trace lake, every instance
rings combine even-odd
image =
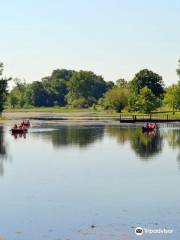
[[[154,134],[142,133],[140,125],[135,127],[127,126],[89,125],[47,125],[43,123],[34,124],[26,136],[11,136],[8,126],[0,126],[0,189],[1,193],[0,202],[0,239],[13,240],[41,240],[45,239],[56,240],[120,240],[137,239],[142,238],[134,233],[136,226],[148,229],[170,229],[174,231],[170,234],[144,234],[143,239],[180,239],[180,125],[173,124],[161,125],[159,131]]]

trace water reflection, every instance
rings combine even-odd
[[[179,148],[180,146],[180,129],[169,129],[171,130],[166,130],[168,131],[164,134],[167,140],[169,146],[170,146],[174,149]]]
[[[4,164],[7,154],[13,156],[13,164],[4,166],[7,172],[5,177],[0,179],[1,193],[1,223],[2,235],[7,239],[36,239],[40,240],[47,239],[100,239],[103,233],[104,239],[122,239],[124,235],[129,239],[133,239],[134,233],[132,226],[149,226],[153,228],[160,226],[171,226],[177,233],[174,239],[178,239],[177,235],[180,228],[179,219],[179,208],[180,192],[178,192],[180,175],[178,169],[176,159],[179,149],[180,128],[168,127],[161,126],[158,134],[142,134],[141,127],[101,126],[51,126],[46,127],[37,125],[30,129],[27,135],[27,139],[22,138],[15,140],[9,131],[0,129],[0,144],[1,160]],[[153,161],[143,162],[139,159],[148,159],[153,156]],[[6,142],[9,144],[7,149]],[[56,146],[55,150],[52,145]]]
[[[14,138],[15,139],[22,138],[26,139],[26,137],[27,133],[12,133],[12,135]]]
[[[163,128],[156,132],[147,133],[143,133],[141,127],[116,127],[94,126],[61,126],[63,127],[56,128],[49,130],[43,127],[39,129],[35,129],[31,132],[32,136],[36,138],[40,138],[44,140],[52,143],[54,147],[58,148],[72,145],[84,148],[93,143],[104,138],[104,134],[106,133],[106,137],[110,137],[115,138],[120,145],[127,143],[131,146],[131,148],[141,160],[148,160],[161,153],[163,149],[163,143],[166,141],[170,147],[170,148],[175,149],[180,147],[180,129],[176,128]],[[180,152],[177,159],[179,162],[180,167]],[[13,137],[17,138],[19,137],[24,138],[27,136],[18,136]],[[1,152],[3,152],[3,146],[1,142],[2,148]],[[1,133],[1,138],[3,136]]]
[[[179,152],[177,156],[177,160],[179,167],[180,170],[180,129],[170,129],[164,134],[167,140],[168,145],[173,149],[179,149]]]
[[[76,145],[82,148],[86,147],[90,144],[93,143],[98,140],[102,139],[104,135],[104,126],[65,126],[58,129],[52,131],[36,132],[33,133],[33,136],[40,137],[49,141],[51,141],[54,147],[58,147],[72,145]]]
[[[152,133],[150,134],[146,133],[142,133],[141,128],[135,128],[109,127],[105,128],[104,126],[100,126],[96,127],[92,126],[64,126],[52,131],[38,132],[34,132],[33,135],[37,137],[42,137],[48,141],[51,141],[54,146],[57,147],[72,145],[76,145],[80,147],[86,147],[90,144],[94,142],[103,138],[104,137],[104,133],[106,130],[107,135],[117,139],[118,143],[123,144],[128,141],[130,143],[131,147],[140,158],[146,160],[151,158],[162,151],[163,137],[160,133]]]
[[[0,127],[0,175],[1,177],[4,173],[4,161],[8,160],[7,159],[7,147],[5,141],[4,133],[4,129],[1,125]]]
[[[129,142],[131,147],[138,156],[143,160],[147,160],[158,154],[162,151],[163,143],[163,136],[159,133],[161,132],[142,133],[142,132],[141,128],[107,128],[107,131],[110,136],[115,137],[120,144],[124,144],[125,142]]]

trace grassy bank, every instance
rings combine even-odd
[[[2,116],[0,116],[0,123],[2,123],[6,121],[8,119],[6,117]]]
[[[5,113],[9,112],[13,113],[14,112],[34,112],[51,113],[70,113],[68,114],[75,113],[89,113],[101,115],[101,114],[105,115],[104,114],[110,115],[119,116],[119,113],[116,112],[112,110],[106,110],[99,108],[96,109],[90,108],[79,109],[75,108],[57,107],[39,107],[37,108],[9,108],[5,109]]]
[[[120,117],[120,114],[121,114],[122,118],[130,117],[131,119],[132,115],[136,115],[139,118],[145,118],[151,116],[148,114],[144,114],[137,112],[130,112],[124,111],[121,113],[116,113],[118,112],[113,111],[105,110],[101,108],[98,108],[94,109],[92,108],[84,109],[70,108],[62,107],[41,107],[37,108],[30,108],[18,109],[20,108],[12,109],[6,109],[4,112],[5,117],[8,113],[12,115],[18,113],[26,113],[29,115],[32,113],[38,114],[39,113],[46,114],[46,113],[50,115],[53,114],[64,114],[69,117],[78,116],[79,118],[88,117],[92,118],[95,117],[100,117],[98,118],[105,117],[116,117],[116,118]],[[171,111],[167,110],[163,112],[161,108],[159,111],[155,112],[154,111],[151,115],[152,118],[156,118],[167,119],[165,118],[174,119],[180,119],[180,111],[176,111],[174,115]],[[2,118],[3,122],[4,118]]]
[[[61,112],[59,113],[64,112],[91,112],[94,110],[88,109],[80,109],[61,107],[35,107],[33,108],[9,108],[5,109],[4,113],[5,112]]]
[[[68,113],[75,112],[95,112],[100,113],[119,114],[121,113],[118,113],[113,110],[104,110],[104,109],[100,107],[92,108],[77,108],[59,107],[33,107],[31,108],[7,108],[3,111],[6,112],[58,112],[62,113],[66,112]],[[164,114],[172,114],[172,110],[167,108],[159,108],[158,110],[153,112],[153,114],[163,113]],[[142,113],[136,112],[132,112],[122,111],[122,114],[130,114],[130,115],[134,114],[138,115],[142,115]],[[175,111],[175,114],[180,114],[180,109],[179,111]]]

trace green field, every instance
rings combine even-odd
[[[92,108],[80,108],[82,109],[76,108],[58,107],[37,107],[32,108],[8,108],[3,111],[6,112],[37,112],[60,113],[92,113],[96,114],[96,112],[99,116],[99,114],[103,114],[119,116],[119,113],[116,112],[112,110],[104,110],[101,108],[94,109]]]
[[[100,116],[107,117],[119,117],[120,115],[123,117],[132,117],[130,116],[135,115],[139,118],[147,117],[151,116],[148,114],[144,114],[137,112],[131,112],[123,111],[122,113],[118,113],[114,111],[106,110],[105,110],[101,108],[92,109],[94,108],[80,109],[75,108],[59,107],[40,107],[36,108],[21,108],[23,109],[17,108],[15,109],[9,108],[4,111],[6,113],[10,112],[11,113],[22,112],[26,113],[25,112],[29,113],[34,112],[39,113],[37,112],[44,113],[65,113],[69,115],[73,115],[76,114],[81,115],[88,114],[93,116],[102,117]],[[151,115],[152,118],[167,118],[167,114],[168,116],[168,118],[171,119],[180,118],[180,111],[176,111],[174,115],[172,112],[172,111],[166,109],[166,111],[162,111],[165,109],[159,109],[159,111],[155,112],[154,111]]]

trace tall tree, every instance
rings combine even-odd
[[[116,85],[119,87],[126,88],[128,88],[128,82],[126,80],[122,78],[123,79],[119,79],[116,81]]]
[[[136,92],[134,93],[139,94],[141,89],[145,87],[148,87],[156,97],[161,97],[164,92],[164,84],[162,78],[162,77],[155,73],[147,69],[142,69],[144,70],[139,71],[135,76],[131,82],[131,83],[132,92]]]
[[[43,85],[47,92],[47,105],[49,106],[53,106],[57,105],[58,106],[62,106],[66,105],[67,102],[65,97],[67,93],[67,83],[70,78],[74,72],[73,70],[61,69],[57,69],[52,72],[51,76],[46,77],[42,79]]]
[[[106,91],[107,91],[113,88],[115,85],[113,81],[109,81],[107,82],[106,83]]]
[[[179,77],[180,80],[180,58],[178,62],[179,62],[178,70],[177,68],[176,72],[177,70],[177,74]]]
[[[56,78],[58,79],[52,78],[54,79],[48,78],[50,79],[45,78],[47,79],[43,79],[43,85],[47,93],[47,101],[46,101],[48,106],[53,106],[57,105],[60,106],[64,106],[66,103],[65,95],[67,94],[67,85],[65,80]]]
[[[10,106],[10,107],[14,108],[18,105],[19,101],[19,99],[16,91],[15,90],[14,88],[9,94],[8,97],[8,103]]]
[[[127,106],[128,102],[128,97],[129,93],[128,89],[124,88],[114,87],[114,88],[110,90],[107,92],[106,93],[103,100],[103,105],[105,109],[112,109],[118,112],[120,112]]]
[[[22,79],[15,78],[14,80],[15,84],[15,88],[18,92],[19,98],[19,106],[22,108],[24,105],[26,101],[25,98],[26,86],[26,82],[21,80]]]
[[[47,106],[47,102],[46,104],[47,98],[47,93],[42,83],[43,82],[35,81],[33,83],[28,85],[27,87],[26,94],[27,104],[38,107]]]
[[[140,91],[139,95],[138,95],[136,104],[139,111],[141,112],[148,113],[152,113],[150,112],[156,109],[156,108],[160,106],[160,99],[155,96],[151,90],[151,88],[150,90],[147,86],[143,88]]]
[[[180,82],[177,84],[173,84],[166,89],[166,91],[164,99],[164,103],[168,105],[168,106],[172,108],[172,111],[174,115],[175,113],[175,109],[180,106]]]
[[[1,77],[0,80],[0,115],[4,109],[4,106],[6,99],[8,91],[7,92],[8,82],[10,79],[8,79]],[[2,76],[3,70],[3,63],[0,63],[0,76]]]
[[[144,69],[138,72],[130,83],[130,87],[131,93],[129,99],[129,109],[133,111],[150,111],[147,109],[140,109],[140,103],[139,105],[140,98],[137,96],[140,94],[146,94],[150,96],[151,95],[153,94],[157,99],[159,103],[160,104],[163,97],[164,89],[164,84],[161,76],[147,69]],[[144,89],[144,90],[142,93],[141,90]],[[150,93],[151,90],[151,94]]]
[[[106,91],[107,85],[106,87],[106,83],[102,77],[97,75],[90,71],[81,71],[77,72],[74,72],[72,76],[69,80],[67,84],[68,86],[68,90],[67,99],[69,104],[72,104],[74,100],[85,98],[87,103],[90,106],[94,103],[100,98],[101,98]]]

